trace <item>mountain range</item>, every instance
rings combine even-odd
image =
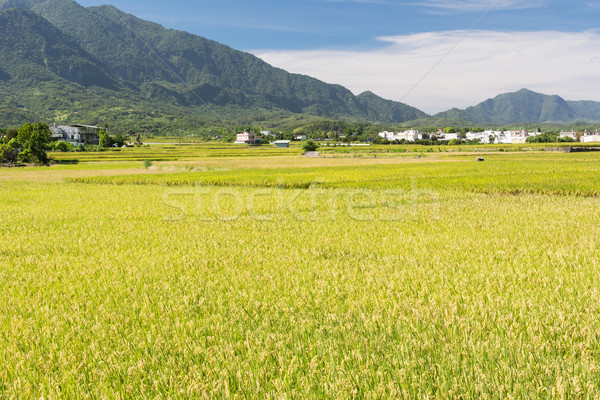
[[[3,114],[12,113],[12,118],[1,118],[0,123],[9,124],[35,116],[42,118],[68,122],[85,118],[114,120],[135,115],[137,119],[174,119],[185,115],[192,120],[228,121],[237,114],[253,117],[261,116],[306,114],[315,116],[395,123],[428,116],[421,111],[402,103],[386,100],[368,92],[356,96],[346,88],[273,67],[252,55],[186,32],[171,30],[122,12],[111,6],[83,7],[71,0],[0,0],[0,110]]]
[[[478,124],[493,124],[498,125],[520,123],[563,123],[577,121],[600,121],[600,102],[586,101],[567,101],[556,95],[545,95],[526,89],[522,89],[516,92],[503,94],[463,110],[454,109],[434,115],[435,118],[446,119],[457,119],[472,122]]]
[[[106,124],[151,131],[179,127],[220,125],[280,120],[302,121],[308,117],[397,124],[430,118],[427,114],[406,104],[384,99],[371,92],[356,95],[342,86],[323,82],[308,76],[290,73],[270,65],[252,55],[199,36],[166,28],[125,13],[112,6],[84,7],[72,0],[0,0],[0,126],[11,126],[34,121],[73,123]],[[464,110],[453,109],[432,117],[437,120],[461,120],[479,124],[494,124],[584,121],[600,121],[600,102],[568,102],[557,96],[547,96],[524,89],[514,93],[504,94]]]

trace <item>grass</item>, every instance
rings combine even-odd
[[[170,186],[191,185],[199,183],[204,185],[306,188],[312,185],[328,188],[395,188],[410,189],[415,183],[424,188],[440,190],[460,190],[484,193],[508,194],[531,193],[585,196],[596,197],[600,195],[600,181],[596,178],[600,172],[599,157],[591,153],[581,153],[560,155],[539,153],[531,154],[513,153],[487,155],[485,163],[477,162],[474,156],[446,156],[441,158],[398,161],[394,164],[357,164],[350,166],[299,168],[288,168],[283,171],[276,168],[240,168],[197,172],[157,173],[150,175],[132,175],[73,178],[70,182],[114,184],[153,184]]]
[[[52,158],[59,162],[70,161],[142,161],[146,160],[155,161],[167,161],[193,159],[200,157],[266,157],[283,155],[288,154],[301,154],[301,148],[278,149],[273,146],[252,146],[218,143],[213,144],[207,143],[202,144],[181,146],[175,145],[145,145],[141,147],[109,149],[99,152],[85,152],[81,153],[71,152],[64,153],[58,152],[50,154]]]
[[[484,163],[474,162],[475,155],[445,155],[415,159],[305,159],[276,155],[254,158],[241,149],[238,157],[211,157],[157,162],[146,171],[141,160],[130,166],[141,175],[86,178],[80,175],[102,173],[86,161],[55,172],[83,178],[52,181],[34,178],[5,179],[0,188],[0,291],[0,397],[5,398],[133,398],[596,398],[600,396],[600,219],[595,178],[600,158],[597,154],[514,153],[487,155]],[[392,188],[405,189],[394,193],[395,209],[368,197]],[[412,177],[426,192],[413,199]],[[308,188],[293,183],[311,182],[317,176],[322,184]],[[278,179],[290,183],[290,189],[277,189]],[[180,172],[188,164],[205,172]],[[42,175],[47,171],[40,169],[19,174]],[[15,173],[1,170],[0,178]],[[190,185],[200,179],[203,187]]]

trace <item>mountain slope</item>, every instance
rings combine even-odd
[[[522,89],[517,92],[502,94],[492,99],[487,100],[477,105],[464,110],[454,109],[437,114],[434,118],[452,118],[465,120],[480,124],[538,123],[549,122],[565,122],[572,121],[578,118],[577,114],[565,100],[558,96],[551,96],[540,94],[526,89]]]
[[[85,86],[98,86],[110,89],[117,89],[117,83],[98,64],[92,57],[79,47],[76,42],[35,13],[21,9],[15,8],[0,13],[0,46],[2,56],[0,60],[0,67],[8,76],[29,79],[34,75],[51,79],[53,74],[72,82]]]
[[[73,42],[83,51],[80,58],[93,63],[70,63],[65,56],[61,65],[80,65],[94,74],[107,71],[101,80],[99,74],[91,83],[75,74],[71,77],[66,71],[52,70],[58,75],[75,83],[88,85],[92,83],[116,91],[116,97],[131,97],[130,92],[135,92],[142,100],[157,104],[184,108],[185,112],[194,112],[195,108],[209,106],[242,108],[251,114],[268,110],[272,112],[303,113],[320,116],[386,122],[397,122],[426,117],[425,113],[401,103],[389,102],[372,95],[356,96],[340,85],[331,85],[310,77],[291,73],[271,66],[253,55],[232,49],[216,42],[184,32],[166,29],[161,26],[122,12],[111,6],[85,8],[71,0],[0,0],[0,10],[15,7],[31,10],[46,19],[63,33],[63,37],[55,37],[54,43],[68,43],[68,47],[74,49]],[[5,31],[11,29],[11,22],[9,17],[3,21]],[[21,35],[35,34],[22,31]],[[0,47],[0,58],[5,50]],[[112,85],[116,81],[119,87]]]
[[[574,111],[577,115],[579,119],[585,120],[598,121],[600,120],[600,102],[590,101],[567,101],[567,103]]]
[[[425,113],[421,112],[416,109],[411,107],[407,107],[402,103],[394,101],[386,100],[369,91],[366,91],[357,96],[358,101],[364,109],[368,119],[375,120],[381,120],[384,118],[388,121],[408,121],[426,117]]]
[[[0,68],[0,81],[5,81],[10,79],[11,78],[9,74],[5,71]]]

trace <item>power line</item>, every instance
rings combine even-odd
[[[112,6],[107,6],[107,7],[121,23],[124,26],[133,34],[136,39],[140,41],[143,45],[149,49],[150,51],[163,66],[165,69],[171,73],[185,85],[195,97],[196,97],[205,105],[210,107],[209,103],[208,103],[197,93],[193,89],[166,60],[133,29],[115,10]],[[212,109],[209,110],[223,123],[225,123],[224,119],[215,111]]]

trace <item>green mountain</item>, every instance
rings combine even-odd
[[[33,13],[20,9],[11,9],[0,13],[0,47],[2,54],[2,67],[0,76],[4,76],[4,81],[14,78],[20,80],[34,79],[51,80],[57,76],[75,84],[85,87],[96,86],[116,90],[118,85],[90,54],[84,51],[72,38],[58,30],[46,20]]]
[[[110,6],[84,8],[72,0],[0,0],[0,125],[24,122],[32,117],[50,122],[75,122],[144,125],[178,123],[223,123],[243,117],[250,120],[306,114],[320,117],[395,123],[426,117],[425,113],[402,103],[385,100],[369,92],[356,96],[342,86],[329,84],[307,76],[291,73],[273,67],[256,57],[204,38],[184,32],[167,29],[157,24],[142,20]]]
[[[590,101],[567,101],[567,104],[570,106],[580,119],[588,121],[596,121],[600,120],[600,102]]]
[[[492,99],[487,100],[477,105],[463,110],[455,109],[437,114],[432,118],[447,119],[456,119],[468,121],[478,124],[494,124],[499,125],[517,123],[566,123],[578,120],[587,121],[600,121],[600,103],[588,101],[576,102],[569,102],[556,95],[551,96],[538,93],[526,89],[522,89],[517,92],[502,94]]]

